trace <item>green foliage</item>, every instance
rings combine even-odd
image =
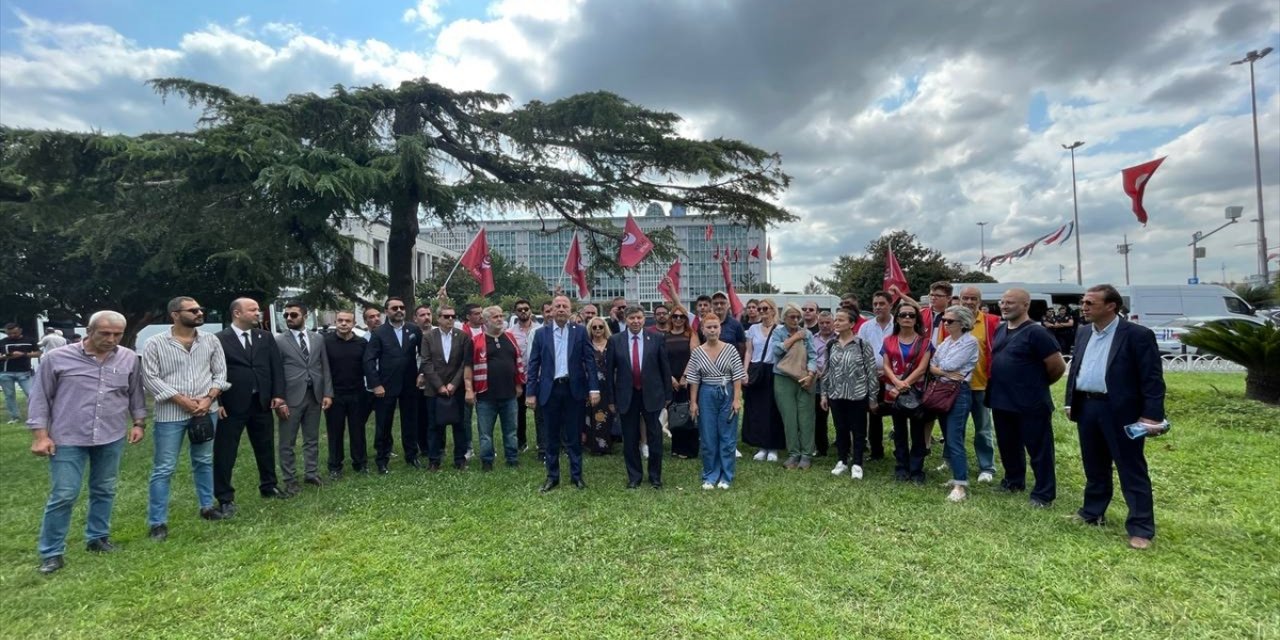
[[[975,271],[965,272],[959,262],[947,262],[940,252],[921,244],[912,233],[899,230],[869,242],[862,256],[846,255],[838,258],[832,269],[830,278],[817,278],[827,289],[840,295],[853,292],[862,300],[869,300],[872,293],[882,288],[884,278],[886,249],[891,243],[895,255],[908,280],[911,297],[918,299],[927,298],[928,288],[932,282],[943,280],[954,282],[997,282],[988,275]]]
[[[1214,322],[1193,328],[1180,338],[1183,343],[1197,349],[1200,353],[1215,355],[1243,366],[1247,369],[1246,397],[1272,404],[1280,404],[1280,330],[1272,321],[1262,325],[1242,320]]]
[[[1277,282],[1275,286],[1268,286],[1264,285],[1252,286],[1246,284],[1242,284],[1234,287],[1234,292],[1253,308],[1265,308],[1277,304],[1280,300],[1280,282]]]
[[[447,292],[450,300],[455,304],[462,302],[473,302],[486,305],[497,304],[510,312],[515,299],[524,298],[537,304],[550,298],[551,286],[526,265],[512,262],[496,252],[491,252],[491,264],[496,291],[488,297],[480,296],[480,285],[466,268],[459,267],[448,284]],[[424,302],[430,300],[433,304],[445,279],[449,274],[448,270],[439,269],[433,278],[417,284],[417,299]]]

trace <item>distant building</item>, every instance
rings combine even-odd
[[[672,227],[681,256],[682,267],[681,290],[686,302],[700,294],[709,294],[725,288],[720,264],[712,257],[717,250],[729,250],[731,275],[736,288],[742,288],[744,280],[757,283],[766,280],[764,260],[749,257],[751,249],[757,246],[763,259],[767,236],[763,230],[753,229],[700,215],[671,217],[645,215],[635,219],[643,231]],[[513,219],[489,220],[472,227],[426,228],[421,234],[424,239],[457,254],[465,250],[481,224],[485,228],[489,248],[513,263],[527,265],[547,282],[550,291],[559,282],[573,298],[577,292],[567,276],[562,277],[564,262],[575,228],[549,216],[545,221],[537,219]],[[623,294],[629,301],[651,304],[663,300],[656,287],[671,264],[647,258],[638,269],[629,271],[626,278],[595,276],[590,295],[593,301],[606,300]],[[603,218],[621,229],[626,217]],[[708,223],[712,228],[712,240],[706,241],[705,235]]]
[[[366,222],[347,219],[342,222],[339,232],[343,235],[352,238],[356,241],[353,253],[357,262],[375,268],[379,273],[388,274],[388,243],[390,228],[388,224],[381,222]],[[453,251],[431,241],[421,234],[416,242],[412,266],[414,283],[422,282],[431,279],[439,268],[450,269],[459,256],[461,251]]]

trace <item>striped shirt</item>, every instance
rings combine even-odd
[[[147,415],[138,359],[134,351],[124,347],[117,347],[102,360],[87,352],[83,343],[54,349],[42,356],[31,395],[27,425],[31,429],[47,429],[49,437],[58,445],[90,447],[113,443],[124,437],[132,419],[143,419]]]
[[[169,333],[155,336],[145,344],[142,357],[144,389],[155,397],[155,422],[171,422],[187,420],[192,416],[171,400],[174,396],[183,395],[193,398],[204,397],[213,387],[225,392],[231,386],[226,377],[226,366],[224,352],[218,338],[212,334],[196,331],[195,338],[189,351]],[[219,410],[216,399],[211,406],[211,413]]]
[[[685,370],[686,382],[690,384],[717,385],[724,386],[736,381],[745,380],[746,376],[741,357],[733,345],[725,344],[713,362],[704,345],[700,346],[691,353],[689,362]]]
[[[879,368],[876,363],[875,350],[867,340],[860,337],[856,337],[845,345],[837,338],[829,342],[829,352],[827,356],[827,367],[822,382],[822,392],[828,399],[855,400],[873,399],[878,392]]]

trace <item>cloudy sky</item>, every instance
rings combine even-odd
[[[837,255],[860,253],[868,241],[890,229],[909,229],[951,258],[972,264],[979,256],[979,222],[985,222],[988,254],[1013,249],[1071,220],[1071,160],[1060,144],[1081,140],[1077,168],[1085,282],[1123,281],[1123,263],[1115,248],[1128,233],[1134,283],[1182,283],[1190,274],[1190,235],[1219,226],[1225,205],[1244,205],[1243,219],[1204,242],[1210,256],[1200,264],[1202,278],[1238,280],[1256,272],[1257,215],[1247,66],[1228,66],[1250,49],[1280,46],[1280,5],[1271,0],[1207,3],[1200,1],[1077,2],[970,0],[887,2],[736,0],[496,0],[197,2],[0,0],[0,122],[14,126],[134,133],[192,127],[195,114],[178,104],[162,104],[142,83],[157,76],[187,76],[273,100],[295,92],[323,92],[333,85],[389,84],[421,75],[454,88],[500,91],[521,102],[605,88],[649,107],[679,112],[690,135],[736,137],[781,154],[794,183],[782,202],[802,220],[771,232],[775,247],[774,280],[788,290],[826,273]],[[1272,54],[1256,65],[1266,228],[1270,245],[1280,245],[1280,54]],[[992,271],[1000,280],[1058,281],[1061,264],[1074,280],[1074,251],[1071,246],[1041,248],[1028,258]],[[1147,186],[1148,227],[1137,224],[1121,187],[1119,169],[1167,154],[1168,160]]]

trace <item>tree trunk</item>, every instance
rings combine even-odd
[[[1260,368],[1251,368],[1247,370],[1245,396],[1247,398],[1274,405],[1280,405],[1280,373],[1273,371],[1265,371]]]
[[[402,175],[403,191],[393,201],[390,207],[390,227],[387,251],[388,283],[389,295],[403,297],[409,309],[416,305],[413,268],[416,242],[419,233],[418,210],[421,198],[417,185],[417,176]],[[422,125],[420,116],[412,106],[402,106],[396,110],[392,125],[393,132],[397,137],[404,136],[420,135]],[[402,170],[411,165],[401,162]]]
[[[125,313],[126,325],[124,333],[119,344],[139,352],[140,345],[135,345],[137,337],[141,330],[153,322],[157,316],[151,311],[139,312]]]

